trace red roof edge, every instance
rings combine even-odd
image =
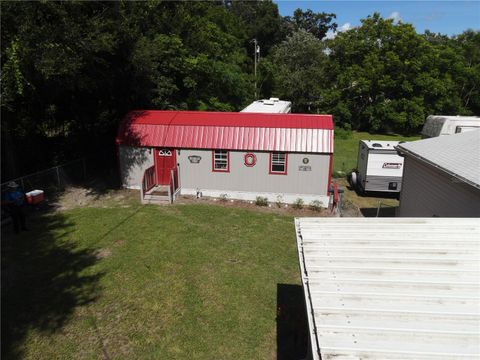
[[[173,129],[198,128],[200,132],[202,128],[232,129],[230,131],[238,131],[243,128],[245,132],[253,128],[284,129],[321,130],[334,130],[332,115],[300,114],[251,113],[229,112],[180,111],[140,110],[136,110],[128,113],[120,123],[115,141],[117,145],[126,143],[132,146],[143,146],[147,143],[164,143],[167,138],[163,138],[159,141],[152,141],[152,137],[160,136],[159,130],[165,137],[165,128],[170,133]],[[326,152],[331,151],[333,139],[330,139]],[[173,143],[171,140],[166,142]]]
[[[182,125],[223,126],[246,127],[292,128],[304,128],[333,129],[333,122],[332,115],[322,114],[293,114],[259,113],[223,112],[191,111],[172,111],[150,110],[135,110],[127,114],[126,119],[136,124],[163,125]]]

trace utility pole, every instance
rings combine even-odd
[[[254,71],[255,87],[254,100],[257,100],[257,61],[259,61],[260,55],[260,46],[259,46],[256,38],[251,41],[254,43]]]

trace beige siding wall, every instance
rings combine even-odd
[[[152,154],[148,148],[144,148],[125,146],[119,146],[119,155],[121,176],[122,186],[129,188],[140,189],[140,185],[145,169],[153,165],[154,163]]]
[[[480,190],[464,183],[448,175],[442,171],[410,157],[406,157],[405,160],[403,179],[398,215],[404,217],[430,217],[434,216],[445,217],[480,217]]]
[[[269,152],[254,152],[257,158],[256,166],[250,167],[244,166],[244,155],[248,152],[242,151],[230,151],[230,173],[212,172],[212,150],[181,150],[177,157],[180,169],[181,188],[207,190],[205,189],[233,191],[281,193],[327,195],[330,156],[326,154],[288,154],[288,175],[275,175],[269,174]],[[299,166],[303,166],[303,158],[308,158],[311,171],[299,171]],[[192,155],[202,156],[199,164],[192,164],[187,158]]]

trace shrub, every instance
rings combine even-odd
[[[255,204],[258,206],[267,206],[268,204],[268,198],[259,196],[257,196],[256,199]]]
[[[346,140],[352,138],[352,130],[350,124],[344,124],[343,127],[336,127],[334,133],[335,138],[338,139]]]
[[[282,206],[283,200],[283,196],[281,195],[277,195],[275,204],[276,204],[278,208],[281,208]]]
[[[297,198],[293,204],[292,207],[295,209],[302,209],[304,204],[304,203],[303,199],[299,198]]]
[[[310,204],[310,209],[314,211],[320,212],[322,210],[323,206],[322,207],[323,203],[321,201],[317,200],[313,200]]]

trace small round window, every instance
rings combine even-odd
[[[244,157],[244,164],[248,167],[253,167],[256,163],[256,158],[255,154],[251,153],[246,153]]]

